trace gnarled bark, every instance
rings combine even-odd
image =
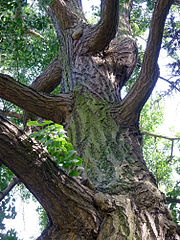
[[[40,240],[51,239],[96,239],[100,240],[105,239],[156,239],[178,239],[176,232],[176,227],[172,220],[171,215],[164,203],[164,197],[157,189],[150,175],[144,166],[143,171],[139,169],[140,164],[136,158],[132,157],[131,162],[136,159],[132,165],[127,164],[128,157],[121,162],[119,176],[123,177],[119,183],[119,187],[115,186],[109,191],[107,186],[108,193],[103,193],[96,190],[92,190],[84,186],[78,181],[71,178],[56,165],[45,150],[40,147],[37,143],[31,141],[28,136],[8,121],[0,117],[0,160],[16,174],[19,178],[34,195],[46,210],[49,218],[49,224],[42,234],[38,239]],[[125,151],[126,147],[124,145],[124,157],[126,157]],[[127,166],[132,168],[128,170]]]
[[[61,64],[59,74],[61,81],[61,95],[53,96],[40,93],[40,89],[35,81],[31,87],[36,87],[36,91],[31,88],[15,82],[12,78],[6,75],[0,74],[0,96],[41,117],[53,120],[54,122],[66,124],[68,135],[79,154],[84,160],[83,164],[85,169],[82,177],[88,177],[94,186],[91,190],[76,180],[69,177],[60,169],[56,165],[45,151],[28,139],[27,136],[5,119],[0,118],[0,161],[10,168],[36,197],[45,209],[50,219],[50,223],[38,239],[46,239],[132,239],[153,240],[178,239],[175,225],[170,214],[165,205],[165,198],[158,190],[154,178],[147,168],[142,155],[142,147],[141,136],[138,126],[138,120],[141,109],[151,92],[156,82],[158,75],[157,61],[161,43],[164,24],[167,14],[172,2],[167,0],[157,0],[152,20],[148,43],[141,72],[135,84],[126,97],[122,101],[120,91],[131,75],[136,64],[137,58],[137,46],[132,36],[130,22],[130,13],[132,5],[132,1],[122,4],[120,12],[118,8],[119,0],[102,1],[102,10],[100,22],[94,26],[87,24],[83,15],[81,1],[69,0],[55,0],[50,5],[50,12],[61,43],[59,57]],[[44,77],[48,79],[52,76],[45,73]],[[118,20],[118,10],[121,15]]]

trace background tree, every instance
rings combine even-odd
[[[69,177],[52,159],[45,148],[28,138],[28,130],[23,131],[1,116],[0,127],[0,161],[9,168],[32,193],[43,206],[49,218],[49,225],[38,239],[114,239],[118,238],[141,239],[178,239],[176,232],[176,226],[172,221],[172,217],[165,204],[165,197],[159,192],[155,179],[147,168],[142,155],[142,138],[139,128],[139,119],[141,110],[152,92],[159,75],[159,69],[157,63],[163,35],[163,31],[168,12],[174,1],[167,0],[147,1],[147,7],[153,11],[153,16],[149,17],[150,29],[146,49],[138,73],[133,84],[130,78],[135,68],[137,61],[137,46],[131,30],[130,17],[131,9],[136,10],[136,4],[143,1],[126,1],[101,1],[100,20],[96,25],[90,25],[85,18],[80,1],[67,1],[55,0],[50,3],[39,2],[39,8],[43,7],[53,23],[57,36],[57,42],[50,23],[42,11],[35,13],[28,8],[25,1],[13,1],[1,2],[2,15],[1,19],[3,30],[1,37],[2,50],[9,54],[2,54],[2,62],[5,67],[6,72],[16,68],[12,75],[0,73],[0,97],[26,110],[23,118],[18,107],[11,106],[16,112],[8,112],[9,103],[3,102],[4,108],[3,114],[19,117],[18,123],[39,117],[63,124],[73,145],[83,159],[84,171],[79,179]],[[27,80],[47,66],[29,87],[24,85],[24,76]],[[123,99],[121,94],[124,85],[129,86],[127,94]],[[39,19],[38,24],[33,24],[32,18]],[[55,89],[56,95],[47,95]],[[42,47],[41,51],[36,51],[37,47]],[[58,96],[56,87],[60,86]],[[51,57],[55,57],[49,65]],[[42,53],[37,57],[36,52]],[[11,29],[7,28],[10,23]],[[32,63],[32,59],[37,60]]]

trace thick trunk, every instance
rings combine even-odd
[[[84,160],[85,171],[87,175],[98,189],[104,192],[115,193],[115,194],[129,191],[135,187],[136,183],[135,178],[143,180],[149,177],[146,166],[143,159],[141,147],[141,136],[137,125],[126,127],[120,126],[113,117],[113,114],[111,110],[112,106],[107,101],[100,99],[81,88],[81,94],[77,94],[71,120],[68,129],[69,135],[73,144],[81,156]]]
[[[104,102],[87,97],[85,101],[89,101],[87,105],[92,105],[88,109],[83,105],[84,101],[80,101],[80,109],[76,106],[73,113],[74,119],[69,127],[69,132],[72,128],[71,135],[74,144],[79,148],[84,160],[86,172],[96,187],[96,190],[93,186],[83,179],[82,183],[69,177],[60,169],[56,167],[54,163],[42,149],[36,144],[30,143],[25,134],[1,117],[0,132],[0,161],[10,168],[36,197],[46,210],[50,220],[49,225],[38,239],[45,240],[50,239],[54,240],[63,239],[70,240],[74,239],[81,240],[95,239],[99,240],[108,239],[112,240],[117,239],[152,240],[179,239],[175,232],[176,227],[166,206],[164,196],[159,192],[152,176],[148,171],[143,161],[139,143],[139,134],[135,131],[130,132],[129,129],[122,129],[115,124],[113,119],[104,108]],[[83,120],[82,127],[77,125]]]

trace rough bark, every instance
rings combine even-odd
[[[62,71],[60,71],[61,85],[61,94],[57,96],[52,96],[40,93],[42,89],[38,88],[35,81],[31,87],[37,86],[36,91],[31,88],[15,82],[12,78],[6,75],[0,74],[0,96],[41,117],[65,124],[69,136],[74,146],[83,160],[85,170],[82,177],[90,179],[93,184],[91,189],[81,184],[78,180],[70,178],[60,169],[55,164],[45,150],[41,149],[38,144],[29,140],[26,135],[9,122],[2,118],[0,122],[0,161],[12,170],[34,195],[45,209],[50,219],[50,223],[38,239],[95,239],[99,240],[106,239],[112,240],[117,239],[153,240],[178,239],[175,225],[172,221],[172,217],[165,205],[165,199],[158,189],[152,174],[148,171],[142,155],[141,135],[138,126],[138,121],[140,110],[150,94],[156,82],[158,74],[157,62],[162,38],[162,34],[165,20],[172,1],[166,0],[157,0],[152,20],[149,38],[141,72],[135,84],[126,97],[121,101],[121,89],[131,76],[137,61],[137,47],[131,32],[130,21],[130,12],[133,2],[123,3],[118,11],[119,0],[102,1],[100,22],[94,26],[87,24],[82,11],[81,1],[69,0],[56,0],[51,3],[49,12],[58,35],[60,46],[59,60],[61,64]],[[41,74],[49,79],[52,73],[45,72]]]
[[[51,239],[96,239],[100,240],[105,239],[167,239],[179,239],[175,233],[176,227],[172,221],[172,217],[169,211],[164,204],[165,200],[163,196],[158,190],[152,179],[145,167],[140,173],[138,160],[130,165],[124,161],[121,165],[119,175],[124,176],[119,184],[120,188],[108,192],[110,193],[103,193],[96,190],[92,190],[84,186],[78,181],[69,177],[66,173],[56,166],[46,151],[41,148],[38,144],[29,140],[28,136],[11,123],[1,117],[0,126],[0,160],[18,176],[20,181],[25,183],[26,187],[30,190],[46,210],[50,220],[49,224],[38,240]],[[124,150],[128,151],[124,145]],[[132,171],[136,173],[134,177]]]
[[[70,94],[61,94],[57,96],[49,95],[41,93],[36,91],[31,88],[17,82],[11,77],[7,75],[3,74],[0,74],[0,93],[1,97],[7,100],[9,100],[13,103],[43,118],[50,119],[55,122],[66,122],[72,110],[73,100],[72,95]]]
[[[30,87],[39,92],[48,93],[50,93],[60,84],[62,76],[62,70],[63,72],[62,66],[59,60],[59,58],[57,55],[55,58],[43,72],[34,80],[30,86]],[[27,121],[30,120],[34,120],[38,117],[37,116],[29,112],[25,111],[24,110],[23,119],[24,126],[26,126]]]
[[[100,216],[94,207],[92,191],[82,185],[74,179],[70,178],[66,173],[56,166],[46,151],[41,148],[37,143],[33,143],[24,132],[20,130],[15,126],[0,116],[0,146],[1,144],[0,159],[5,165],[11,169],[34,195],[46,210],[51,222],[55,228],[69,239],[72,239],[71,236],[76,236],[76,239],[86,239],[81,236],[85,235],[89,239],[93,239],[93,236],[97,234],[100,222]]]

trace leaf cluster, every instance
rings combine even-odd
[[[45,147],[46,147],[48,151],[55,161],[56,161],[57,165],[61,167],[68,172],[70,176],[78,176],[78,169],[80,169],[83,167],[79,167],[82,165],[82,160],[81,158],[77,156],[77,151],[75,151],[71,143],[67,141],[68,139],[66,135],[66,131],[64,130],[62,125],[56,124],[55,124],[51,121],[46,120],[41,123],[39,123],[36,121],[31,121],[27,123],[27,126],[31,126],[40,127],[41,129],[37,131],[35,131],[30,135],[31,137],[36,139],[41,144]]]

